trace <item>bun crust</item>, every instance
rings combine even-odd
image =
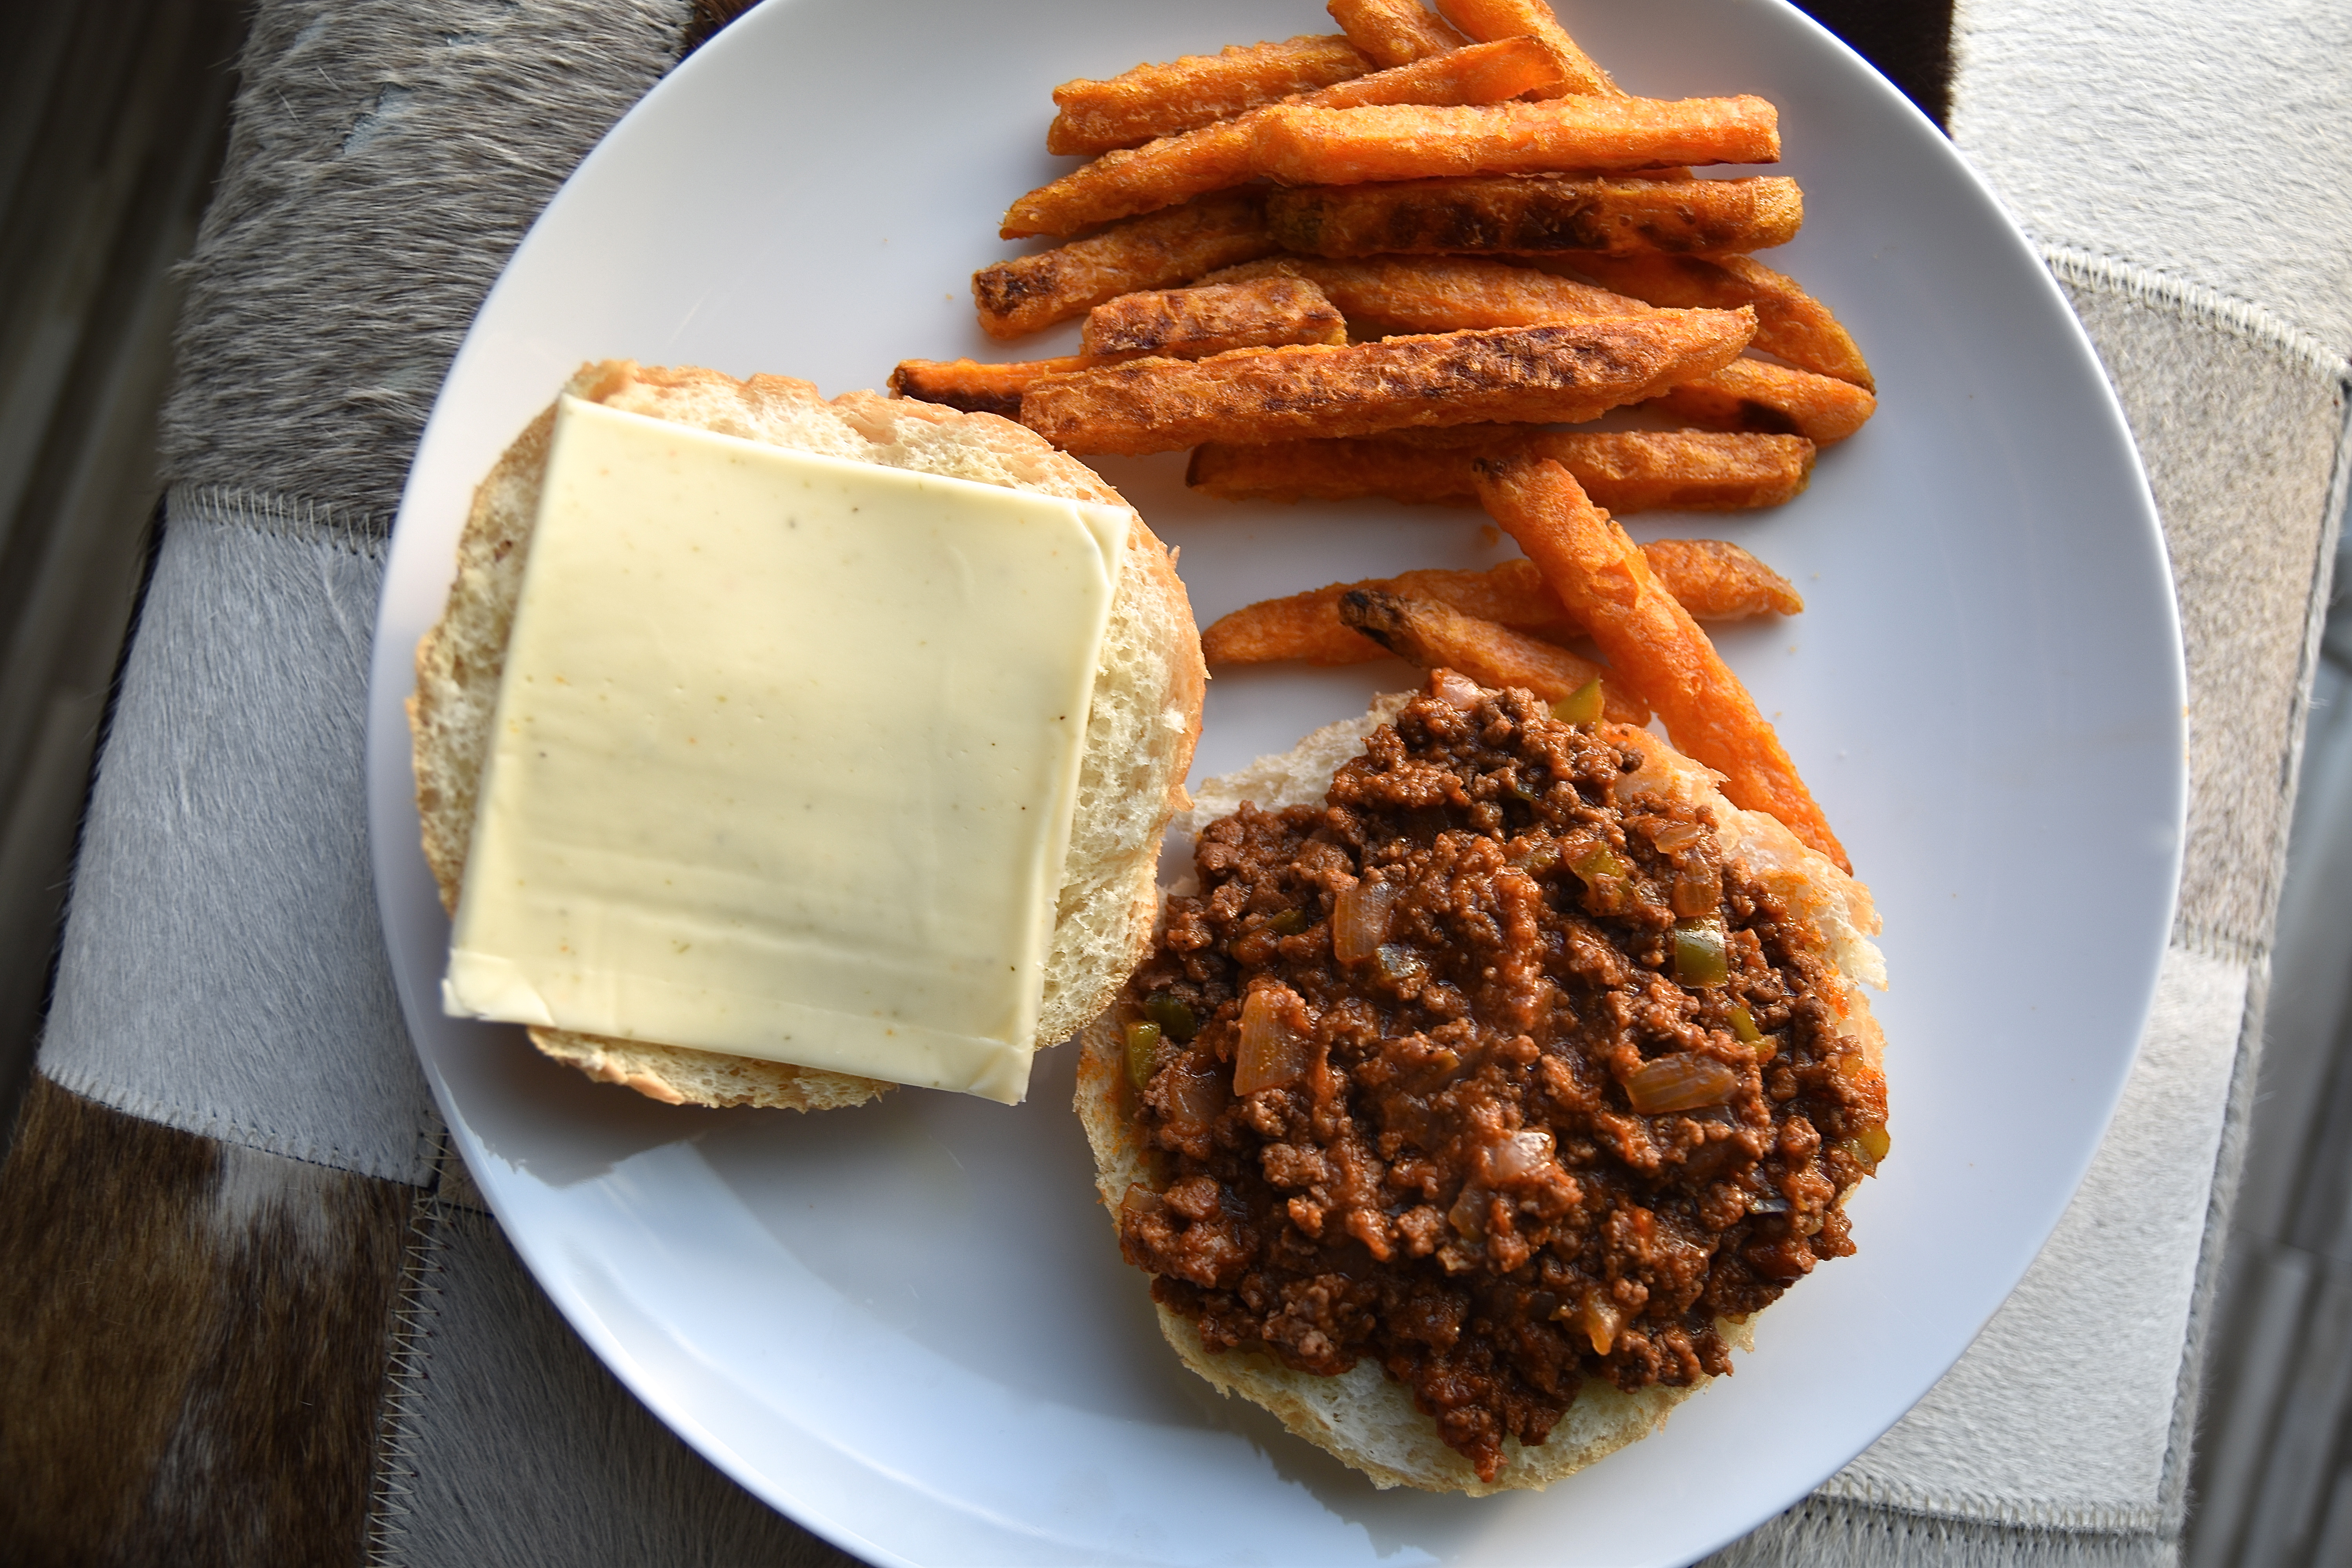
[[[1663,1427],[1672,1408],[1711,1380],[1679,1388],[1655,1384],[1633,1394],[1589,1379],[1545,1443],[1530,1448],[1506,1437],[1504,1468],[1491,1483],[1444,1442],[1405,1389],[1368,1359],[1337,1378],[1299,1372],[1262,1352],[1210,1352],[1189,1319],[1159,1306],[1160,1331],[1183,1363],[1221,1392],[1263,1405],[1294,1433],[1388,1488],[1400,1485],[1472,1495],[1543,1488]],[[1841,973],[1824,992],[1874,1068],[1883,1063],[1884,1038],[1857,981],[1884,987],[1883,961],[1868,937],[1880,929],[1866,888],[1801,843],[1777,819],[1735,807],[1720,794],[1717,775],[1645,731],[1610,725],[1611,740],[1643,755],[1643,766],[1618,784],[1620,798],[1653,797],[1696,807],[1710,819],[1727,862],[1766,884],[1814,923]],[[1171,825],[1187,837],[1250,800],[1267,810],[1322,801],[1335,769],[1361,751],[1365,736],[1394,717],[1411,694],[1378,697],[1366,715],[1323,727],[1286,753],[1261,758],[1232,775],[1204,782],[1195,804]],[[1107,1011],[1082,1034],[1076,1103],[1097,1163],[1097,1191],[1114,1222],[1130,1184],[1150,1184],[1150,1167],[1124,1106],[1125,1049],[1118,1026]],[[1753,1319],[1717,1322],[1723,1340],[1742,1352],[1753,1350]]]
[[[1036,1044],[1053,1045],[1099,1012],[1150,946],[1159,842],[1171,814],[1187,803],[1181,786],[1198,732],[1205,676],[1190,605],[1167,551],[1138,517],[1133,519],[1085,734],[1077,799],[1048,958]],[[762,374],[742,382],[714,371],[609,361],[583,366],[563,391],[618,409],[793,449],[1124,508],[1124,500],[1088,468],[1010,420],[858,392],[826,401],[810,383]],[[446,908],[454,913],[465,867],[503,663],[555,423],[552,404],[506,450],[478,489],[458,545],[457,570],[443,616],[416,649],[417,691],[408,703],[424,848]],[[874,1079],[721,1053],[535,1027],[528,1032],[539,1050],[589,1075],[669,1103],[821,1110],[860,1104],[893,1086]]]

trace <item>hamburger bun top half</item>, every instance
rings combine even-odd
[[[1172,813],[1185,803],[1182,784],[1198,734],[1205,676],[1190,605],[1167,550],[1137,518],[1130,526],[1087,717],[1076,805],[1046,961],[1035,1044],[1052,1045],[1097,1015],[1149,945],[1160,837]],[[780,447],[1122,508],[1124,499],[1084,465],[1010,420],[856,391],[827,401],[807,382],[762,374],[740,381],[714,371],[609,361],[582,366],[563,394],[615,409]],[[424,849],[446,909],[455,911],[474,827],[501,675],[556,422],[552,404],[509,447],[478,488],[459,542],[457,574],[442,616],[416,649],[416,692],[408,704]],[[891,1086],[871,1079],[708,1050],[532,1026],[533,1045],[600,1081],[620,1083],[663,1102],[819,1110],[860,1104]]]

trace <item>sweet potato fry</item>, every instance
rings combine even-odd
[[[1378,580],[1354,584],[1339,584],[1284,598],[1258,602],[1230,613],[1202,632],[1203,658],[1211,666],[1298,660],[1318,668],[1343,667],[1387,658],[1387,650],[1339,620],[1338,605],[1340,595],[1351,588],[1392,586]]]
[[[1376,324],[1390,331],[1424,331],[1543,324],[1596,317],[1648,315],[1654,309],[1644,302],[1564,277],[1484,258],[1437,255],[1377,256],[1349,260],[1286,254],[1243,264],[1203,278],[1211,283],[1286,275],[1313,280],[1352,322]]]
[[[1564,642],[1583,635],[1530,563],[1517,559],[1487,572],[1426,568],[1387,578],[1338,584],[1282,598],[1257,602],[1223,616],[1202,634],[1204,658],[1211,664],[1255,663],[1297,659],[1320,668],[1353,664],[1383,657],[1384,649],[1342,623],[1337,607],[1342,595],[1355,589],[1375,590],[1435,601],[1465,614],[1554,643]]]
[[[1339,584],[1287,597],[1256,602],[1222,616],[1202,633],[1202,656],[1208,665],[1264,663],[1297,659],[1317,667],[1346,666],[1382,657],[1383,649],[1338,620],[1338,598],[1352,587],[1390,587],[1384,580]]]
[[[1287,250],[1328,257],[1352,257],[1385,253],[1488,252],[1543,254],[1559,252],[1749,251],[1786,244],[1802,222],[1802,196],[1795,180],[1779,176],[1684,181],[1550,175],[1486,175],[1406,180],[1356,185],[1307,185],[1273,192],[1267,201],[1268,226]]]
[[[1655,306],[1534,268],[1467,257],[1383,257],[1350,261],[1280,255],[1222,270],[1214,278],[1236,281],[1284,273],[1314,280],[1350,321],[1407,331],[1431,332],[1566,323],[1608,316],[1640,319],[1654,313]],[[1741,358],[1664,395],[1653,406],[1709,430],[1801,436],[1824,446],[1851,435],[1874,412],[1875,397],[1866,387],[1763,360]],[[1797,493],[1811,468],[1810,452],[1787,478],[1794,486],[1757,502],[1652,500],[1647,505],[1775,504]],[[1667,477],[1654,468],[1646,478]]]
[[[1559,22],[1550,5],[1540,0],[1436,0],[1438,11],[1453,25],[1474,40],[1487,41],[1511,36],[1534,36],[1549,45],[1561,58],[1566,73],[1560,86],[1538,94],[1547,98],[1572,93],[1622,95],[1613,80],[1580,47]]]
[[[1330,0],[1326,8],[1357,48],[1381,66],[1393,67],[1462,47],[1470,40],[1413,0]]]
[[[1506,90],[1517,83],[1521,93],[1558,80],[1559,60],[1535,39],[1507,38],[1444,51],[1299,96],[1278,107],[1298,107],[1341,110],[1370,107],[1472,105],[1492,103],[1519,95]]]
[[[1190,282],[1206,273],[1266,255],[1277,247],[1264,226],[1261,195],[1254,190],[1222,193],[1132,220],[1050,250],[992,265],[973,274],[972,287],[981,326],[995,339],[1012,339],[1069,320],[1123,294]]]
[[[1576,95],[1542,101],[1446,107],[1379,106],[1345,110],[1282,104],[1254,112],[1255,172],[1292,185],[1337,185],[1432,177],[1591,170],[1612,171],[1726,163],[1770,163],[1779,159],[1777,112],[1768,100],[1748,96],[1670,100]]]
[[[1469,616],[1500,624],[1546,641],[1562,643],[1583,636],[1583,627],[1573,620],[1531,563],[1518,557],[1485,571],[1417,568],[1376,584],[1356,584],[1356,587],[1377,586],[1396,594],[1436,601]]]
[[[1276,275],[1247,281],[1129,294],[1098,306],[1089,314],[1082,337],[1084,353],[1099,363],[1153,354],[1192,360],[1236,349],[1313,343],[1341,344],[1349,341],[1344,315],[1314,282],[1302,278]]]
[[[1694,759],[1726,775],[1725,793],[1738,806],[1770,813],[1808,844],[1850,871],[1849,860],[1771,727],[1696,622],[1663,588],[1622,527],[1592,505],[1566,468],[1550,460],[1520,456],[1481,460],[1479,495],[1489,514],[1516,540],[1623,677],[1655,707],[1675,745]]]
[[[1153,355],[1191,360],[1243,348],[1306,343],[1344,343],[1347,340],[1345,319],[1310,280],[1277,274],[1253,281],[1194,289],[1127,294],[1099,306],[1089,315],[1081,355],[1012,363],[902,361],[888,380],[892,394],[969,411],[993,413],[1017,420],[1027,386],[1043,377]]]
[[[1291,96],[1367,74],[1378,68],[1341,35],[1307,35],[1283,41],[1229,47],[1213,56],[1186,56],[1171,62],[1141,65],[1108,79],[1076,79],[1053,89],[1059,112],[1047,132],[1047,151],[1057,154],[1095,154],[1189,131]]]
[[[1360,435],[1387,429],[1480,422],[1576,422],[1724,365],[1743,345],[1753,326],[1744,312],[1658,312],[1641,318],[1391,339],[1356,345],[1238,351],[1197,362],[1150,359],[1045,377],[1024,396],[1023,422],[1067,451],[1131,455],[1171,450],[1208,441]]]
[[[1276,105],[1125,151],[1117,151],[1018,199],[1007,212],[1001,232],[1004,237],[1071,233],[1081,227],[1161,207],[1252,179],[1255,132],[1263,117],[1287,106]],[[1558,64],[1548,49],[1534,40],[1518,38],[1459,49],[1336,84],[1299,98],[1295,103],[1339,110],[1365,106],[1481,104],[1507,99],[1558,78]]]
[[[1629,682],[1612,670],[1561,647],[1464,614],[1442,603],[1375,590],[1351,589],[1339,598],[1339,620],[1402,658],[1428,668],[1450,668],[1489,688],[1522,687],[1550,701],[1567,698],[1596,679],[1601,680],[1604,716],[1613,721],[1639,726],[1647,722],[1651,713]]]
[[[1871,391],[1846,381],[1759,359],[1740,358],[1714,372],[1675,387],[1651,403],[1651,406],[1695,426],[1718,430],[1798,434],[1823,447],[1851,436],[1874,413],[1875,398]]]
[[[1017,199],[1005,213],[1000,232],[1003,237],[1071,234],[1089,226],[1154,210],[1244,183],[1250,176],[1256,117],[1270,111],[1260,110],[1128,150],[1113,152]]]
[[[1759,329],[1752,346],[1798,367],[1874,389],[1873,375],[1854,342],[1834,315],[1792,279],[1744,255],[1667,255],[1639,252],[1568,258],[1563,263],[1614,291],[1662,306],[1686,308],[1731,308],[1748,303],[1758,310]]]
[[[1696,620],[1738,620],[1769,614],[1791,615],[1801,613],[1804,603],[1792,584],[1737,544],[1717,540],[1658,540],[1640,546],[1642,555],[1663,587]]]
[[[1187,476],[1188,485],[1222,499],[1286,501],[1381,497],[1410,503],[1475,503],[1475,458],[1518,451],[1552,458],[1569,468],[1596,504],[1620,515],[1649,510],[1732,510],[1780,505],[1803,491],[1816,454],[1813,443],[1794,436],[1687,431],[1532,432],[1477,427],[1480,437],[1451,447],[1381,437],[1240,445],[1213,443],[1196,448]]]
[[[1795,436],[1683,431],[1551,432],[1528,438],[1526,450],[1563,463],[1601,506],[1626,513],[1652,510],[1749,510],[1782,504],[1804,491],[1817,454],[1814,443]],[[1674,594],[1700,618],[1715,618],[1683,595],[1682,584],[1667,573]]]
[[[1203,656],[1211,665],[1299,659],[1315,666],[1343,666],[1381,657],[1381,647],[1353,632],[1339,618],[1338,603],[1351,589],[1378,590],[1442,603],[1462,613],[1548,642],[1565,643],[1585,635],[1530,561],[1517,557],[1486,572],[1443,569],[1412,570],[1391,578],[1348,583],[1250,605],[1220,618],[1202,633]],[[1799,614],[1802,603],[1786,580],[1741,548],[1720,541],[1657,541],[1641,548],[1662,585],[1697,620],[1743,619],[1767,613]]]
[[[1043,375],[1081,369],[1097,362],[1087,356],[1069,356],[1038,361],[993,363],[963,359],[952,362],[901,361],[887,380],[892,395],[938,404],[968,412],[992,413],[1018,421],[1025,388]]]

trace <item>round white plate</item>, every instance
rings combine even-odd
[[[414,642],[437,613],[471,486],[577,363],[606,355],[802,375],[831,393],[880,384],[899,357],[1011,357],[972,325],[967,275],[1013,249],[992,237],[1003,204],[1066,163],[1038,152],[1055,82],[1236,42],[1329,29],[1313,4],[771,0],[662,82],[582,166],[520,247],[457,357],[425,437],[400,516],[380,620],[372,706],[372,828],[385,931],[411,1028],[457,1143],[523,1258],[586,1341],[662,1418],[745,1486],[848,1549],[880,1562],[1676,1564],[1736,1536],[1818,1484],[1897,1418],[1954,1360],[2026,1268],[2085,1168],[2131,1061],[2171,912],[2183,799],[2182,672],[2170,586],[2153,510],[2122,418],[2081,330],[2027,245],[1932,126],[1831,36],[1778,0],[1562,5],[1570,28],[1634,91],[1665,98],[1749,91],[1773,99],[1809,210],[1802,237],[1770,258],[1838,310],[1876,366],[1884,408],[1789,507],[1759,514],[1636,517],[1640,533],[1729,536],[1791,576],[1810,601],[1801,618],[1730,629],[1722,641],[1819,795],[1885,915],[1894,1156],[1852,1204],[1861,1254],[1826,1266],[1759,1321],[1759,1349],[1653,1437],[1545,1493],[1476,1500],[1381,1491],[1183,1373],[1156,1338],[1142,1277],[1120,1262],[1070,1104],[1071,1051],[1048,1054],[1023,1108],[917,1091],[821,1117],[666,1109],[538,1059],[515,1031],[449,1022],[436,1005],[446,931],[418,849],[403,702]],[[1188,495],[1180,456],[1104,467],[1173,544],[1202,623],[1250,599],[1420,564],[1484,564],[1505,553],[1473,511],[1385,506],[1233,507]],[[1328,672],[1271,667],[1213,681],[1199,770],[1222,772],[1409,679],[1391,664]],[[1065,353],[1067,328],[1011,353]]]

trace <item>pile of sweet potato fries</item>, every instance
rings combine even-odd
[[[1048,149],[1094,160],[1012,203],[1001,234],[1066,242],[974,274],[981,325],[1001,340],[1085,317],[1079,354],[1019,363],[902,361],[890,381],[898,395],[1004,415],[1077,454],[1141,455],[1193,447],[1188,483],[1216,497],[1286,501],[1368,498],[1483,505],[1528,555],[1491,573],[1420,572],[1253,605],[1213,625],[1202,639],[1212,663],[1290,658],[1336,664],[1390,653],[1555,698],[1572,717],[1663,721],[1678,747],[1722,773],[1735,804],[1770,813],[1843,866],[1846,858],[1775,734],[1694,619],[1795,613],[1802,605],[1789,583],[1738,546],[1706,540],[1635,546],[1609,514],[1649,508],[1732,510],[1780,504],[1804,489],[1819,449],[1853,435],[1875,409],[1870,369],[1830,310],[1749,254],[1791,239],[1803,216],[1793,179],[1693,177],[1691,166],[1778,161],[1778,111],[1755,96],[1667,100],[1630,98],[1570,39],[1544,0],[1362,1],[1329,0],[1341,33],[1240,47],[1059,87]],[[1624,407],[1682,428],[1560,431]],[[1605,667],[1561,645],[1588,637]]]

